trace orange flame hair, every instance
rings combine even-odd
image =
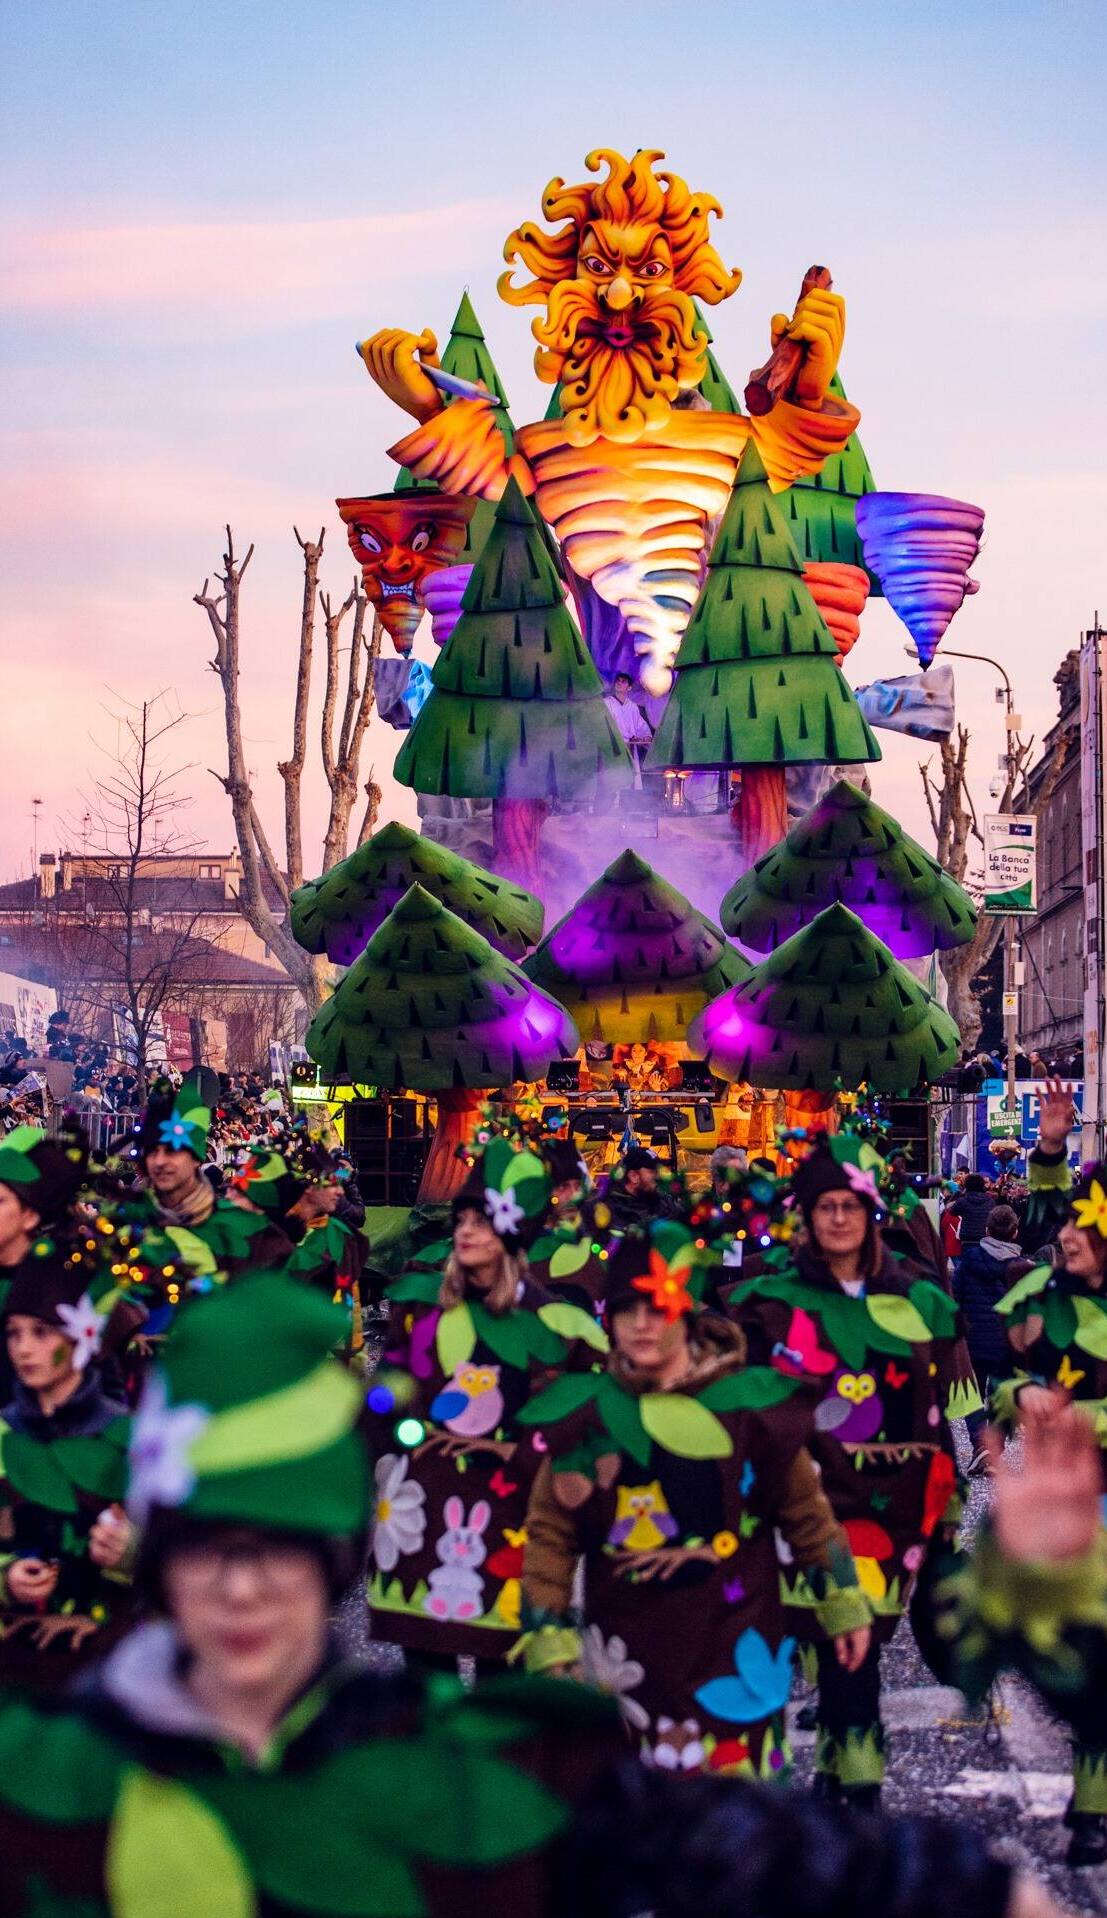
[[[568,187],[560,176],[550,181],[541,200],[544,218],[568,223],[549,235],[532,222],[525,222],[509,235],[503,250],[510,267],[497,282],[501,298],[513,305],[546,304],[557,283],[576,276],[580,237],[587,223],[598,218],[618,223],[656,223],[664,230],[671,248],[676,288],[711,305],[734,293],[742,278],[740,270],[727,268],[709,238],[709,219],[723,211],[712,195],[692,193],[679,175],[655,172],[655,163],[665,157],[661,150],[640,150],[629,160],[613,149],[595,149],[586,156],[586,167],[595,174],[606,163],[607,179]],[[512,271],[517,260],[535,276],[518,287],[512,284]]]

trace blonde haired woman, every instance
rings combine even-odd
[[[525,1520],[530,1487],[545,1450],[541,1435],[516,1423],[532,1396],[561,1371],[585,1369],[607,1350],[605,1336],[588,1312],[539,1288],[530,1277],[525,1248],[541,1230],[549,1199],[549,1173],[540,1158],[497,1137],[488,1144],[453,1206],[452,1240],[425,1253],[421,1269],[412,1270],[387,1291],[391,1314],[384,1371],[369,1395],[377,1495],[369,1573],[369,1604],[374,1637],[401,1645],[416,1664],[452,1667],[460,1654],[487,1668],[502,1661],[519,1635]]]

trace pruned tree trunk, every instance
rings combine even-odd
[[[742,768],[740,793],[731,811],[731,818],[739,839],[743,857],[748,867],[784,838],[787,831],[787,792],[785,767],[776,765],[750,765]]]
[[[217,650],[211,665],[222,685],[228,758],[227,775],[214,774],[229,796],[243,872],[240,909],[255,933],[270,947],[313,1015],[328,995],[332,973],[326,958],[307,955],[292,937],[288,922],[291,892],[305,882],[301,787],[305,768],[317,597],[322,610],[326,637],[326,673],[321,740],[322,762],[330,793],[330,808],[319,871],[327,871],[347,855],[353,809],[360,785],[360,757],[372,712],[381,630],[375,619],[368,643],[364,631],[368,604],[357,581],[339,608],[317,587],[325,529],[314,542],[294,532],[303,557],[303,585],[291,756],[278,764],[285,792],[285,866],[274,853],[258,815],[247,769],[239,688],[241,583],[253,553],[252,545],[241,562],[236,559],[230,527],[218,594],[209,593],[207,580],[194,600],[207,614]],[[353,626],[339,718],[342,629],[353,612]],[[363,822],[360,843],[373,827]],[[375,820],[373,794],[370,790],[370,812]]]
[[[419,1203],[442,1202],[452,1199],[464,1184],[468,1175],[465,1163],[458,1155],[459,1149],[469,1144],[475,1132],[481,1107],[488,1095],[486,1091],[457,1087],[440,1093],[436,1097],[438,1115],[436,1129],[425,1165],[418,1193]]]
[[[493,799],[493,869],[502,876],[541,896],[540,838],[542,825],[549,812],[548,801],[533,799]]]

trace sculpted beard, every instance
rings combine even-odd
[[[633,442],[646,431],[663,427],[680,392],[697,386],[706,367],[707,341],[696,332],[696,316],[691,298],[669,284],[647,291],[638,307],[615,316],[600,304],[592,283],[575,278],[559,282],[551,290],[546,319],[533,322],[533,332],[543,350],[535,359],[539,377],[551,383],[562,382],[563,425],[570,444],[583,446],[601,437],[617,442]],[[630,336],[626,343],[614,344],[604,335],[624,327]]]

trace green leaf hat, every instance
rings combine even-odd
[[[510,1138],[495,1136],[484,1142],[477,1139],[482,1148],[473,1162],[466,1182],[453,1201],[454,1220],[462,1211],[475,1206],[483,1211],[510,1252],[534,1241],[540,1232],[549,1206],[551,1186],[549,1171],[543,1159],[529,1148],[519,1149]]]
[[[201,1092],[199,1075],[193,1072],[184,1078],[174,1097],[169,1081],[161,1081],[153,1088],[143,1124],[141,1143],[143,1153],[151,1152],[157,1145],[167,1145],[173,1149],[190,1151],[201,1163],[206,1156],[212,1113]]]
[[[26,1206],[36,1212],[43,1224],[50,1225],[66,1211],[76,1197],[87,1171],[88,1145],[82,1133],[75,1129],[54,1141],[41,1128],[21,1124],[0,1139],[0,1184],[9,1187]]]
[[[370,1508],[368,1460],[356,1428],[363,1396],[358,1378],[330,1355],[347,1330],[347,1315],[310,1289],[273,1273],[258,1273],[189,1304],[174,1325],[135,1415],[130,1449],[129,1510],[140,1523],[155,1509],[176,1510],[196,1519],[336,1538],[353,1536],[367,1524]]]

